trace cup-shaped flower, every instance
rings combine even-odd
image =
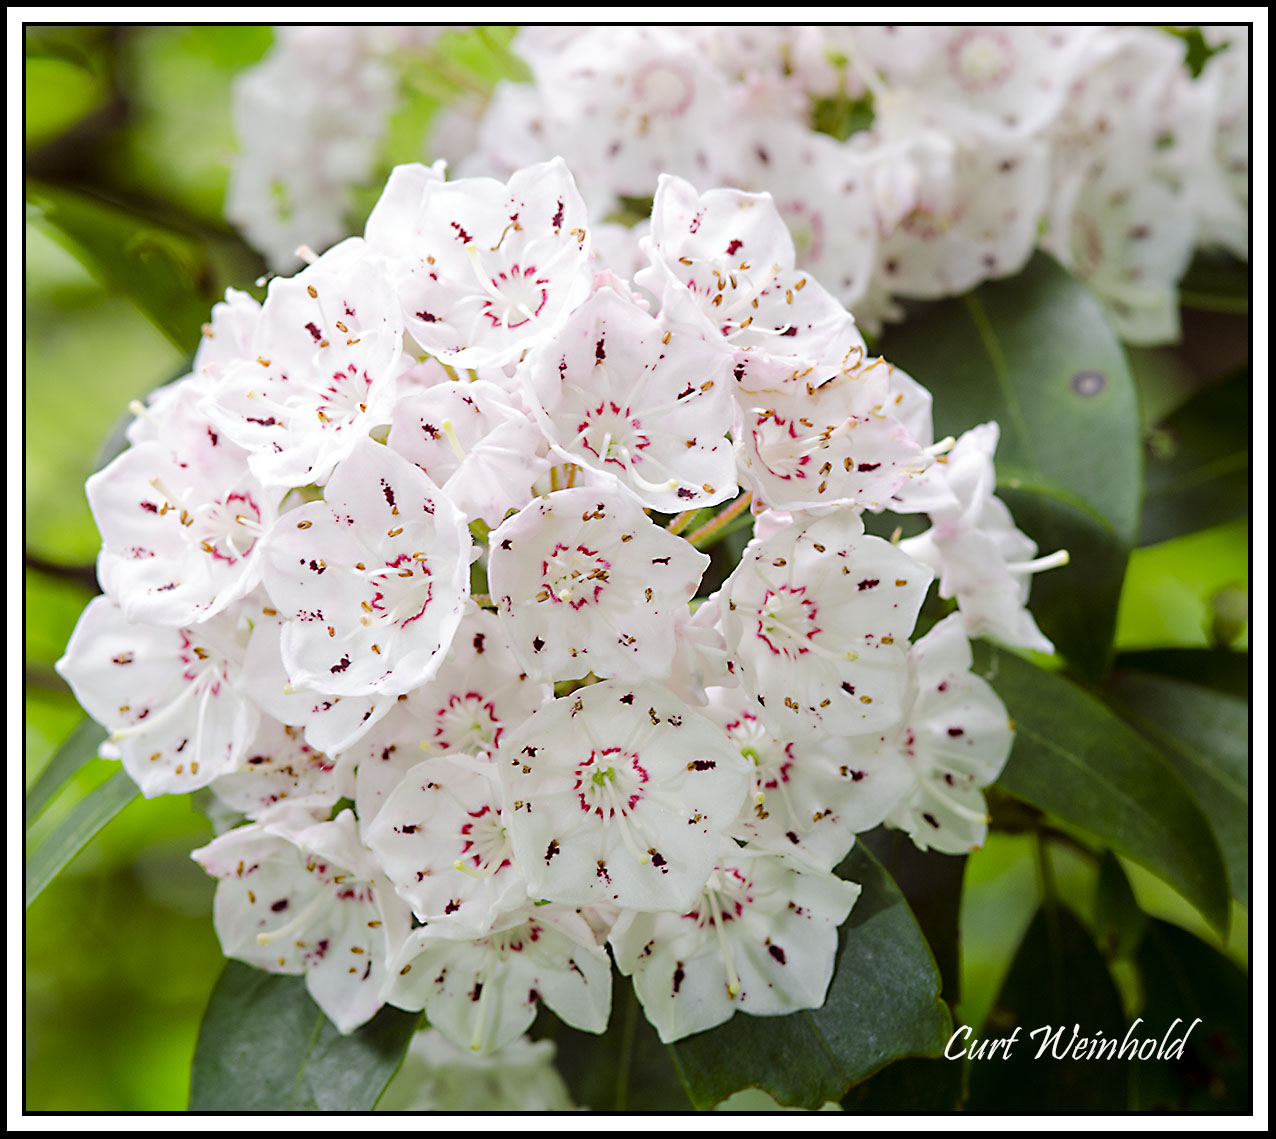
[[[195,409],[196,386],[189,381],[176,385],[160,413],[141,412],[140,422],[156,418],[164,437],[140,441],[88,479],[85,490],[103,541],[97,567],[103,587],[131,619],[175,626],[193,624],[217,614],[249,592],[259,580],[258,541],[275,521],[280,494],[265,490],[247,469],[246,454]]]
[[[969,635],[985,635],[1009,645],[1053,653],[1053,644],[1041,633],[1027,605],[1032,573],[1067,563],[1068,555],[1063,551],[1036,560],[1037,545],[1017,528],[1005,504],[994,495],[996,481],[993,459],[999,436],[999,425],[989,422],[963,433],[940,467],[952,496],[949,507],[935,506],[931,509],[932,528],[900,543],[900,549],[938,572],[940,597],[956,599]]]
[[[684,541],[653,523],[623,487],[571,488],[535,500],[492,532],[488,572],[493,600],[515,656],[534,679],[582,678],[591,671],[597,676],[668,676],[674,655],[676,619],[684,615],[710,559]]]
[[[739,1009],[764,1017],[821,1007],[832,977],[837,946],[837,930],[859,896],[860,886],[837,877],[803,870],[782,857],[724,842],[718,863],[698,897],[683,912],[645,913],[627,910],[614,925],[609,938],[620,972],[631,975],[644,1012],[666,1044],[727,1021]]]
[[[983,845],[989,823],[983,790],[998,777],[1011,751],[1014,729],[1003,703],[988,683],[972,671],[971,650],[960,614],[951,614],[915,644],[910,652],[916,695],[903,725],[881,738],[875,759],[902,760],[912,787],[886,821],[907,831],[919,848],[964,854]]]
[[[205,411],[228,436],[249,452],[248,465],[263,485],[286,488],[325,483],[336,464],[346,457],[371,428],[390,421],[398,377],[413,361],[403,353],[403,325],[395,294],[386,283],[384,265],[353,237],[330,251],[297,276],[273,281],[255,332],[255,356],[231,364],[207,397]]]
[[[340,695],[407,693],[436,674],[458,625],[467,595],[471,541],[464,517],[419,468],[366,436],[333,474],[322,502],[310,503],[287,514],[267,538],[263,579],[268,593],[287,620],[280,639],[283,663],[293,684]]]
[[[877,754],[862,736],[847,738],[830,734],[781,737],[773,732],[764,711],[741,689],[709,689],[710,703],[705,714],[721,725],[733,745],[752,766],[752,788],[742,816],[731,830],[734,836],[748,841],[750,848],[790,855],[795,861],[828,873],[850,852],[855,835],[879,825],[915,786],[911,773],[895,754]]]
[[[456,755],[424,760],[410,769],[364,829],[365,839],[400,894],[422,922],[479,936],[490,930],[504,912],[528,903],[524,882],[515,864],[493,761],[472,756]]]
[[[614,681],[588,686],[548,704],[510,735],[497,766],[509,811],[508,825],[517,863],[527,879],[530,895],[577,905],[605,902],[640,910],[683,909],[700,891],[717,855],[719,840],[740,811],[749,782],[748,766],[717,726],[653,682],[627,685]]]
[[[399,294],[409,332],[420,346],[447,364],[472,368],[516,362],[537,340],[550,335],[589,291],[587,209],[564,162],[559,158],[515,173],[506,185],[489,178],[469,178],[451,182],[424,180],[414,220],[401,210],[402,235],[393,256]],[[385,244],[389,228],[378,219],[378,242]]]
[[[535,1018],[538,1004],[542,1001],[567,1024],[584,1031],[601,1033],[608,1023],[611,1001],[611,963],[584,918],[568,907],[531,905],[506,917],[489,934],[477,940],[447,936],[430,924],[412,931],[395,959],[388,1002],[405,1009],[424,1009],[429,1022],[457,1046],[480,1054],[501,1049],[525,1032]]]
[[[147,798],[166,793],[184,793],[204,787],[219,775],[235,769],[255,735],[260,714],[237,690],[234,681],[243,657],[243,632],[232,615],[226,613],[194,627],[170,628],[130,622],[116,603],[101,595],[87,606],[57,667],[89,715],[110,730],[126,770]]]
[[[308,992],[337,1028],[347,1034],[371,1018],[382,1004],[389,955],[402,944],[411,923],[407,906],[399,899],[368,851],[359,844],[353,812],[346,811],[330,822],[317,822],[302,806],[283,804],[259,822],[229,831],[191,855],[211,875],[220,879],[214,901],[214,922],[224,953],[270,972],[305,975]]]
[[[490,527],[498,526],[509,510],[522,508],[532,499],[532,484],[549,470],[545,443],[533,420],[518,409],[501,389],[487,381],[440,384],[402,396],[395,407],[387,445],[421,467],[470,520],[483,519]]]
[[[734,454],[725,437],[732,425],[730,352],[695,332],[671,328],[610,288],[599,289],[573,313],[560,334],[529,357],[525,369],[529,400],[557,455],[611,481],[619,480],[647,507],[672,513],[691,507],[715,504],[736,495]]]
[[[764,707],[781,735],[824,732],[849,735],[886,728],[900,721],[908,685],[907,644],[931,579],[931,571],[885,540],[865,535],[859,515],[840,512],[820,518],[795,521],[746,548],[739,566],[722,589],[723,632],[743,687]]]

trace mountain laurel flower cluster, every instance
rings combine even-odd
[[[772,194],[799,247],[799,261],[868,327],[901,314],[896,300],[961,294],[984,280],[1014,275],[1040,246],[1099,294],[1124,340],[1138,345],[1178,339],[1177,287],[1196,248],[1221,248],[1248,259],[1249,27],[1200,27],[1206,59],[1192,68],[1186,38],[1170,28],[1143,26],[694,26],[523,27],[508,47],[524,75],[500,81],[487,96],[460,85],[434,124],[429,149],[467,175],[507,177],[520,167],[561,154],[579,178],[599,246],[634,269],[645,262],[636,244],[648,228],[645,205],[660,173]],[[283,28],[273,53],[237,85],[241,155],[232,186],[232,216],[276,264],[291,266],[299,223],[311,226],[306,240],[336,239],[352,187],[369,176],[369,152],[384,133],[396,101],[386,86],[397,69],[405,89],[444,70],[429,29]],[[271,129],[285,114],[291,145],[280,148]],[[306,214],[288,206],[293,188],[305,191]]]
[[[135,406],[129,448],[88,482],[88,497],[102,536],[101,595],[89,604],[58,667],[145,796],[206,790],[239,821],[192,855],[217,882],[214,921],[225,953],[271,972],[302,975],[318,1006],[346,1033],[388,1004],[424,1013],[454,1047],[485,1055],[517,1041],[543,1004],[576,1029],[603,1032],[611,1013],[612,963],[628,977],[662,1040],[673,1041],[744,1013],[767,1017],[821,1006],[834,970],[838,933],[861,889],[835,873],[860,832],[887,823],[940,852],[975,849],[987,831],[983,791],[1005,764],[1013,732],[1004,706],[971,667],[970,635],[1049,652],[1025,604],[1030,573],[1048,566],[992,493],[996,424],[935,443],[926,388],[868,351],[849,312],[799,261],[773,198],[660,177],[640,269],[606,260],[567,164],[558,158],[497,179],[447,180],[442,165],[397,167],[364,231],[271,283],[261,303],[233,289],[214,309],[191,373]],[[894,543],[865,531],[865,516],[885,509],[930,517],[919,537]],[[933,581],[951,613],[920,637],[917,618]]]

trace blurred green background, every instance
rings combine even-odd
[[[84,479],[103,462],[133,400],[185,372],[209,307],[229,285],[247,289],[265,268],[221,218],[229,161],[235,147],[229,101],[232,79],[270,49],[271,31],[260,27],[27,26],[26,39],[25,412],[26,783],[28,787],[83,715],[52,668],[91,595],[98,540],[83,493]],[[211,827],[184,796],[132,802],[26,911],[25,1106],[30,1111],[134,1111],[183,1109],[199,1018],[223,962],[211,922],[212,885],[188,856],[211,837]],[[1138,549],[1131,563],[1119,616],[1117,650],[1169,646],[1248,647],[1249,524],[1236,518],[1209,530]],[[1038,901],[1036,869],[1024,837],[997,834],[969,861],[963,905],[962,1020],[980,1026]],[[1131,353],[1142,396],[1149,453],[1175,444],[1164,423],[1197,393],[1235,373],[1248,360],[1248,317],[1185,311],[1183,346]],[[117,765],[94,759],[29,830],[28,850],[36,848],[87,791],[111,776]],[[1142,908],[1214,940],[1192,910],[1156,880],[1128,866]],[[1054,870],[1068,897],[1091,895],[1093,866],[1061,858]],[[403,152],[432,109],[426,100],[398,117],[397,160],[425,157]],[[1234,923],[1229,953],[1245,966],[1249,917],[1242,910]]]

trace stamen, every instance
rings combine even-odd
[[[1070,553],[1066,550],[1060,550],[1050,555],[1044,556],[1031,561],[1007,563],[1006,568],[1011,574],[1033,574],[1054,568],[1058,568],[1068,565],[1070,561]]]
[[[624,844],[631,855],[641,865],[648,865],[651,861],[650,856],[638,846],[630,832],[628,819],[612,781],[614,775],[609,768],[607,773],[598,773],[604,776],[600,782],[611,805],[612,811],[610,818],[616,820]]]
[[[715,887],[718,880],[717,872],[715,871],[705,895],[710,907],[711,918],[718,937],[720,949],[726,970],[728,983],[728,994],[732,997],[737,996],[742,988],[734,964],[733,955],[723,927],[721,911]]]
[[[459,462],[463,462],[467,458],[467,453],[461,443],[454,429],[452,422],[449,418],[445,418],[441,424],[442,429],[453,452]]]
[[[265,946],[284,938],[292,936],[308,925],[330,899],[332,894],[326,889],[320,889],[306,906],[293,919],[274,931],[258,933],[256,937],[258,945]]]

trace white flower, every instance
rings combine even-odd
[[[220,879],[214,903],[214,921],[224,953],[270,972],[305,975],[309,994],[339,1030],[347,1034],[372,1017],[382,1004],[388,957],[408,934],[409,914],[369,853],[358,844],[354,814],[346,810],[332,822],[317,822],[303,807],[282,805],[258,822],[228,832],[191,855],[210,874]]]
[[[529,1028],[542,1001],[570,1026],[599,1034],[606,1028],[611,1004],[611,968],[606,952],[596,942],[591,928],[579,914],[566,906],[531,906],[507,916],[485,937],[475,940],[450,936],[430,925],[412,931],[393,963],[393,980],[387,1000],[401,1008],[425,1010],[428,1021],[458,1047],[480,1053],[495,1052],[511,1043]]]
[[[575,488],[540,497],[492,532],[488,572],[492,595],[512,650],[528,674],[537,679],[573,679],[592,672],[597,676],[633,675],[659,677],[668,675],[675,654],[675,624],[694,594],[709,559],[686,542],[655,525],[625,490],[618,488]]]
[[[715,725],[652,682],[628,686],[615,681],[589,686],[545,706],[508,738],[498,768],[510,814],[508,823],[517,863],[527,879],[530,895],[577,905],[606,901],[629,909],[683,909],[702,887],[717,854],[719,839],[740,810],[748,783],[746,764]]]
[[[445,383],[404,395],[395,407],[387,445],[421,467],[470,520],[482,519],[490,526],[497,527],[509,511],[523,508],[532,498],[532,484],[549,470],[544,441],[534,422],[519,409],[499,387],[483,380],[470,383]]]
[[[896,755],[876,755],[861,736],[777,736],[761,707],[739,690],[711,689],[707,715],[722,726],[733,746],[752,764],[752,793],[731,833],[749,842],[750,848],[789,855],[821,871],[829,872],[850,852],[855,835],[879,825],[914,786],[909,771]]]
[[[477,937],[489,931],[503,913],[529,901],[522,876],[515,865],[494,764],[489,760],[460,755],[423,760],[407,771],[399,785],[384,800],[374,819],[364,825],[365,841],[418,919],[437,929],[453,928]]]
[[[435,675],[459,622],[468,592],[468,570],[471,545],[464,518],[421,470],[386,447],[364,437],[328,482],[325,501],[311,503],[287,514],[267,538],[263,576],[266,589],[288,621],[282,632],[281,656],[293,684],[340,695],[403,694]]]
[[[911,656],[917,694],[903,725],[883,737],[873,760],[904,761],[913,789],[886,820],[906,830],[920,849],[933,849],[948,853],[965,853],[982,846],[987,830],[987,811],[982,790],[998,777],[1009,755],[1014,729],[1001,701],[988,683],[971,671],[971,652],[960,615],[955,613],[939,623],[914,645]]]
[[[865,535],[859,517],[844,511],[816,519],[800,519],[746,548],[740,564],[723,588],[720,602],[724,635],[742,686],[762,705],[782,736],[825,732],[846,735],[876,730],[899,721],[907,688],[907,642],[932,576],[928,569],[886,541]]]
[[[861,887],[830,875],[801,871],[782,858],[726,843],[706,886],[684,913],[623,913],[609,937],[620,972],[631,975],[644,1012],[666,1044],[725,1022],[739,1009],[765,1017],[821,1007],[832,977],[837,946],[837,927],[847,918]]]
[[[949,453],[942,468],[955,505],[931,508],[932,528],[917,537],[902,541],[898,548],[934,569],[940,575],[939,590],[941,598],[956,598],[970,636],[987,635],[1006,644],[1051,653],[1054,645],[1041,633],[1026,605],[1032,573],[1067,563],[1066,551],[1035,560],[1036,544],[1014,526],[1008,508],[994,495],[995,475],[992,459],[999,435],[998,425],[991,422],[966,431]]]
[[[384,282],[384,269],[359,239],[351,237],[295,277],[273,280],[255,332],[256,356],[230,364],[205,401],[205,411],[229,437],[249,452],[248,465],[265,486],[286,488],[325,483],[336,464],[349,455],[371,428],[389,421],[399,376],[412,361],[403,354],[402,324],[394,294]]]
[[[445,363],[465,367],[497,366],[514,362],[539,339],[551,335],[589,291],[587,212],[565,163],[558,159],[514,173],[507,185],[480,177],[452,183],[426,181],[414,225],[397,234],[396,284],[409,331],[419,345]]]
[[[571,1111],[574,1105],[562,1077],[554,1066],[555,1044],[550,1040],[531,1041],[527,1036],[519,1037],[498,1051],[481,1054],[457,1047],[435,1028],[415,1033],[400,1068],[377,1102],[376,1111],[416,1112]]]
[[[669,327],[609,288],[599,289],[573,313],[560,334],[529,357],[525,369],[528,397],[558,457],[581,465],[608,484],[619,481],[645,506],[673,514],[689,507],[716,504],[736,495],[734,454],[725,436],[731,427],[730,354],[694,334]]]
[[[98,569],[104,590],[119,601],[129,618],[173,626],[188,625],[216,615],[248,593],[259,581],[258,541],[275,521],[279,494],[267,490],[248,472],[243,451],[221,436],[200,416],[161,442],[143,442],[127,450],[86,482],[86,492],[103,540]]]
[[[393,706],[344,757],[358,763],[356,808],[364,828],[374,819],[385,796],[400,784],[409,769],[426,756],[465,755],[496,757],[504,737],[551,696],[550,686],[532,681],[519,668],[494,612],[478,609],[471,600],[446,657],[435,678],[394,701]]]
[[[79,620],[64,656],[55,665],[89,715],[110,730],[126,770],[145,796],[194,791],[236,767],[256,733],[259,711],[237,692],[234,681],[243,657],[243,632],[233,615],[225,614],[190,628],[170,628],[130,622],[116,603],[102,595],[91,601]]]

